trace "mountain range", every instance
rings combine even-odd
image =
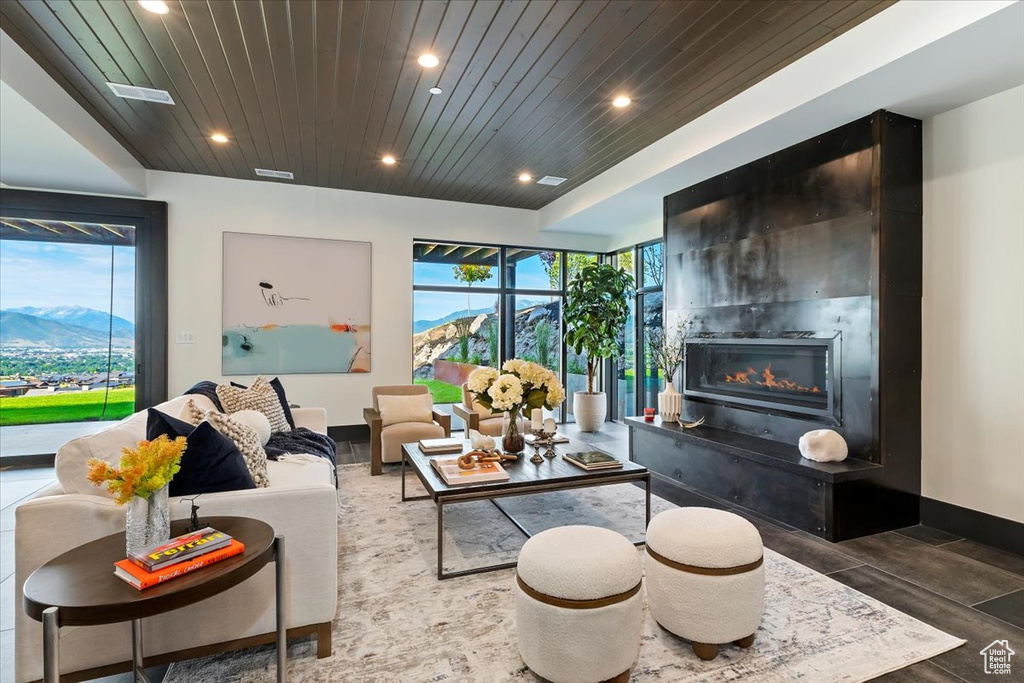
[[[79,306],[60,306],[47,308],[35,307],[21,307],[0,311],[0,346],[9,347],[91,348],[102,348],[107,346],[111,316],[106,312]],[[134,341],[134,324],[124,318],[113,316],[113,339],[116,345],[123,346]]]
[[[481,314],[494,314],[494,306],[492,306],[475,309],[470,309],[468,313],[465,309],[456,311],[444,317],[432,320],[417,320],[413,322],[413,333],[419,333],[439,325],[453,321],[461,318],[470,316],[474,317]],[[521,309],[533,306],[542,305],[549,303],[548,301],[536,301],[524,299],[517,299],[516,303],[517,309]]]

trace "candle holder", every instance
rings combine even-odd
[[[537,460],[531,458],[531,462],[543,462],[539,457],[541,447],[546,447],[544,457],[551,459],[555,458],[556,454],[554,448],[554,433],[550,433],[543,430],[531,430],[530,433],[534,438],[532,443],[536,450],[535,456]]]
[[[549,446],[544,455],[550,458],[555,458],[554,447],[551,439],[552,435],[543,430],[531,429],[529,432],[530,436],[534,437],[534,443],[531,444],[534,446],[534,457],[530,458],[529,462],[536,464],[544,463],[544,459],[541,456],[541,446]]]

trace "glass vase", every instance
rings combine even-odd
[[[524,427],[523,420],[518,410],[506,412],[503,418],[503,427],[502,448],[505,453],[517,454],[523,451],[525,447],[525,440],[523,434]]]
[[[168,540],[170,536],[170,519],[168,485],[150,494],[148,498],[136,496],[127,504],[126,525],[126,549],[129,554],[158,543]]]

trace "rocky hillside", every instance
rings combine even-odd
[[[490,335],[497,325],[497,315],[481,313],[475,316],[459,318],[445,322],[415,334],[413,338],[414,376],[419,379],[429,379],[433,377],[432,363],[438,359],[491,365],[491,350]],[[543,320],[547,321],[551,357],[556,363],[558,356],[560,321],[560,307],[558,301],[526,307],[516,312],[515,323],[517,346],[515,356],[537,361],[537,327]],[[459,327],[468,324],[470,333],[467,358],[462,359],[459,341]]]

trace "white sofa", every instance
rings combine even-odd
[[[269,488],[201,495],[199,517],[221,515],[245,516],[263,520],[287,539],[286,576],[289,612],[287,619],[290,637],[316,634],[319,658],[329,656],[331,649],[331,625],[337,606],[337,496],[329,461],[308,456],[268,462]],[[42,626],[23,613],[20,596],[25,581],[37,567],[80,544],[124,530],[125,511],[107,493],[85,481],[86,461],[95,454],[115,461],[121,446],[132,446],[145,437],[146,411],[142,411],[99,433],[72,441],[61,448],[56,457],[57,482],[17,508],[15,534],[15,573],[17,604],[15,672],[18,683],[42,678]],[[272,642],[275,625],[274,600],[274,568],[272,563],[239,586],[192,606],[144,620],[143,640],[147,664],[253,645],[258,641]],[[61,674],[90,671],[89,678],[130,669],[131,651],[130,622],[112,625],[62,628],[60,634]],[[326,434],[326,412],[320,408],[293,409],[296,425]],[[177,418],[188,399],[180,396],[155,407]],[[188,518],[191,504],[181,498],[171,498],[172,519]],[[213,407],[207,398],[192,396],[201,406]]]

